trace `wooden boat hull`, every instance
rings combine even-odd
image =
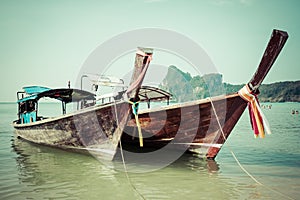
[[[142,152],[147,149],[159,149],[169,144],[175,149],[186,150],[196,153],[204,157],[212,159],[216,156],[246,107],[247,103],[236,94],[232,95],[216,97],[211,99],[201,100],[179,104],[172,105],[157,109],[148,109],[140,112],[139,119],[142,128],[142,132],[144,139],[144,147],[139,147],[139,139],[136,133],[136,124],[133,116],[128,122],[121,137],[122,143],[125,147],[135,148]],[[113,141],[113,134],[117,126],[117,116],[116,111],[122,108],[131,106],[125,102],[121,102],[115,105],[97,106],[79,111],[68,115],[25,124],[14,124],[17,136],[34,143],[66,149],[78,152],[89,152],[98,157],[111,160],[114,157],[118,143]],[[220,124],[223,130],[224,136],[220,130]],[[215,111],[211,108],[213,104]]]
[[[115,114],[115,110],[121,111],[128,110],[130,105],[124,102],[120,102],[113,105],[111,104],[103,106],[95,106],[70,114],[63,115],[59,117],[50,118],[26,124],[17,124],[15,121],[13,125],[17,136],[28,141],[39,144],[51,146],[83,153],[89,152],[98,157],[110,160],[113,159],[118,143],[118,137],[111,135],[116,131],[118,120],[120,121],[120,117]]]
[[[247,106],[247,102],[238,96],[238,94],[231,95],[215,97],[210,99],[201,100],[168,106],[161,108],[150,110],[141,111],[139,114],[139,119],[142,129],[144,142],[144,146],[147,150],[149,148],[155,150],[163,147],[167,145],[176,149],[185,150],[196,153],[205,158],[214,159],[218,153]],[[127,124],[127,125],[122,136],[122,144],[130,143],[129,147],[135,145],[136,149],[138,147],[139,143],[136,132],[136,123],[133,117]]]

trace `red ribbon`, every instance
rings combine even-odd
[[[258,100],[257,95],[253,93],[250,89],[248,85],[246,85],[241,89],[240,89],[238,93],[240,96],[242,98],[248,102],[248,106],[251,122],[252,128],[254,132],[255,137],[259,137],[264,138],[265,136],[265,132],[269,134],[271,133],[266,119],[261,110],[260,107]]]

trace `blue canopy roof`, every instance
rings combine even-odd
[[[24,90],[27,94],[32,95],[32,94],[36,94],[46,91],[50,90],[50,88],[39,86],[26,86],[28,87],[23,87]]]
[[[36,86],[32,86],[28,87],[24,87],[25,92],[30,95],[18,100],[17,103],[24,102],[31,100],[36,100],[37,102],[40,98],[47,97],[59,100],[65,102],[65,103],[76,102],[83,100],[95,100],[95,94],[91,93],[87,91],[77,89],[67,88],[51,89],[43,87]]]
[[[83,100],[95,100],[95,94],[92,93],[87,91],[77,89],[67,88],[60,88],[58,89],[51,89],[37,94],[37,99],[45,97],[47,97],[59,100],[67,103],[72,102],[77,102]]]

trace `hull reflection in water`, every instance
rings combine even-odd
[[[39,145],[33,145],[23,140],[15,139],[13,142],[13,148],[17,155],[16,160],[19,172],[19,179],[22,186],[21,192],[13,197],[17,199],[21,197],[38,199],[41,198],[87,199],[96,199],[100,196],[106,199],[113,199],[117,198],[124,199],[134,199],[138,198],[136,193],[132,189],[123,171],[118,171],[108,167],[100,163],[91,156],[70,153]],[[145,173],[129,173],[131,181],[140,193],[147,199],[163,199],[167,198],[178,199],[182,199],[186,194],[186,192],[191,192],[190,196],[194,198],[212,198],[219,199],[217,198],[229,199],[239,196],[231,189],[235,186],[228,180],[219,178],[219,166],[214,160],[205,161],[188,154],[186,154],[168,167],[153,172]],[[116,162],[111,162],[119,168],[123,164],[118,161]],[[113,192],[117,187],[119,192]],[[214,192],[217,187],[219,192]],[[207,192],[200,192],[203,190]]]

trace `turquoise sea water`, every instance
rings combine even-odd
[[[267,135],[265,139],[254,139],[249,122],[247,110],[242,117],[215,161],[206,161],[191,155],[185,155],[175,162],[164,168],[146,173],[128,173],[131,184],[126,176],[125,172],[103,164],[91,156],[72,153],[52,148],[34,145],[15,138],[11,123],[16,117],[16,104],[2,103],[0,107],[0,199],[129,199],[237,199],[300,199],[300,114],[296,115],[291,114],[292,109],[300,110],[300,103],[272,103],[272,109],[263,109],[271,127],[272,135]],[[241,164],[260,184],[257,183],[244,172],[232,156],[231,151],[235,154]],[[112,166],[120,164],[117,160]],[[48,110],[52,109],[49,103]],[[134,166],[138,168],[143,166]]]

